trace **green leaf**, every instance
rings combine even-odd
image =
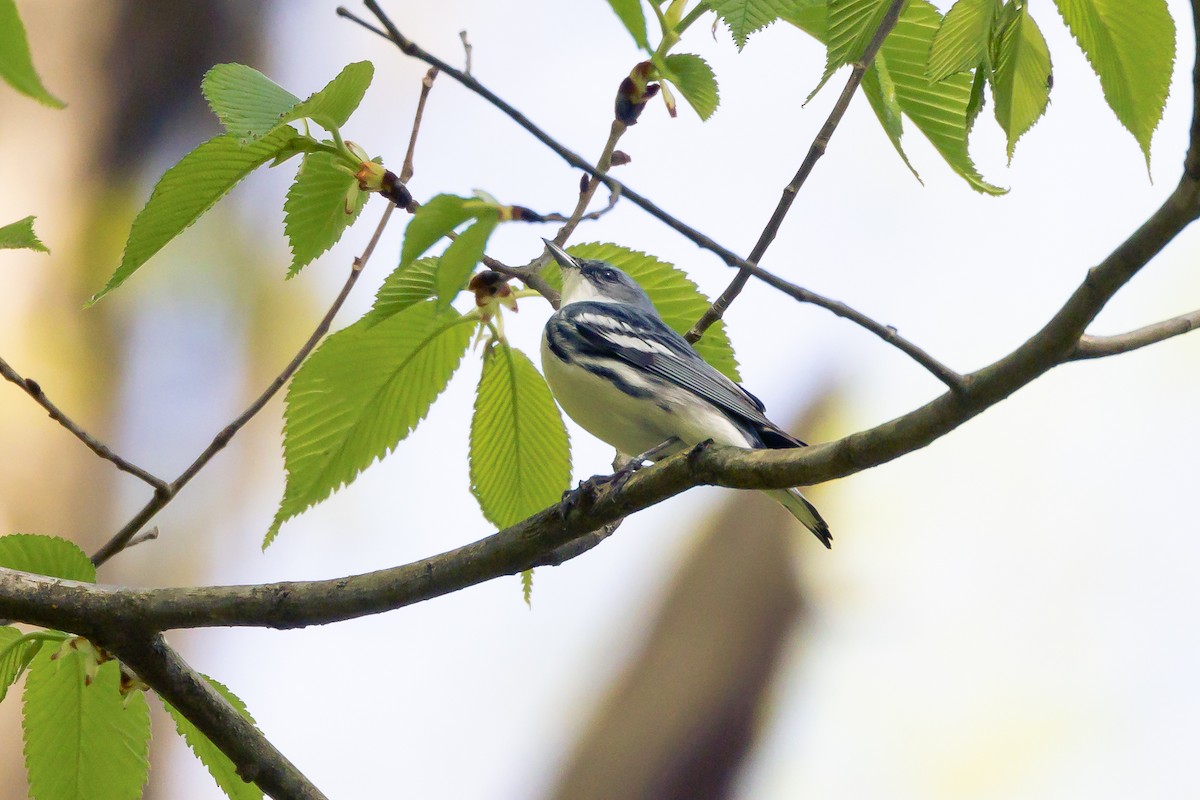
[[[794,25],[820,41],[824,42],[826,38],[827,24],[827,0],[793,0],[780,10],[780,18]]]
[[[476,222],[464,231],[453,241],[440,258],[440,263],[435,277],[437,285],[438,303],[439,308],[446,308],[457,294],[466,284],[475,266],[482,259],[488,238],[498,223],[499,215],[495,209],[489,209],[484,211]]]
[[[534,569],[530,569],[521,571],[520,575],[522,591],[522,595],[527,607],[531,608],[531,599],[533,587],[533,579]]]
[[[1100,80],[1105,98],[1119,120],[1134,136],[1142,150],[1149,168],[1151,138],[1161,119],[1169,89],[1176,48],[1174,22],[1168,10],[1166,0],[1055,0],[1056,6]]]
[[[997,55],[992,82],[996,119],[1007,135],[1007,154],[1010,164],[1017,140],[1041,117],[1047,108],[1052,66],[1047,45],[1036,23],[1029,14],[1027,6],[1020,6],[1005,24],[999,35],[996,51]]]
[[[321,90],[302,101],[256,70],[241,64],[219,64],[207,73],[202,83],[202,90],[211,107],[229,132],[243,143],[266,136],[277,128],[291,121],[307,118],[329,131],[341,128],[360,103],[373,77],[373,66],[368,60],[350,64]]]
[[[170,704],[160,698],[164,708],[175,723],[177,732],[184,740],[196,756],[205,766],[225,795],[233,800],[260,800],[264,795],[255,784],[244,781],[239,775],[233,762],[223,753],[198,729]],[[248,721],[255,723],[243,701],[235,695],[224,685],[208,676],[201,676]]]
[[[638,47],[649,52],[650,48],[647,36],[646,21],[640,0],[608,0],[609,4],[617,16],[633,38]]]
[[[16,682],[43,645],[43,639],[27,637],[14,626],[2,626],[0,630],[0,703],[4,699],[10,686]]]
[[[24,752],[31,796],[43,800],[133,800],[139,797],[148,775],[149,710],[142,692],[135,690],[124,696],[120,690],[120,672],[117,661],[102,663],[91,685],[85,685],[85,661],[90,657],[81,651],[65,647],[53,661],[48,648],[43,648],[31,664],[24,691]]]
[[[739,50],[743,48],[749,36],[772,23],[793,6],[816,4],[811,0],[745,0],[708,0],[709,7],[726,23]]]
[[[300,103],[300,99],[257,70],[245,65],[236,63],[224,63],[212,67],[201,80],[201,92],[227,132],[239,138],[242,143],[257,138],[273,129],[287,113]]]
[[[452,195],[440,194],[420,206],[406,227],[400,262],[402,267],[407,265],[420,256],[441,238],[474,215],[476,210],[467,206],[469,199]]]
[[[891,4],[891,0],[829,0],[826,34],[828,39],[827,68],[836,68],[852,62],[860,57],[874,36]]]
[[[439,258],[422,258],[414,261],[410,264],[399,267],[388,276],[378,291],[372,309],[364,318],[364,322],[373,325],[416,304],[435,296],[437,292],[435,276],[438,268]]]
[[[366,202],[368,193],[357,191],[357,178],[337,168],[340,161],[333,155],[324,151],[305,155],[298,170],[295,181],[289,189],[284,206],[286,231],[294,257],[287,277],[293,277],[305,266],[333,246],[341,237],[346,229],[356,221]],[[347,201],[351,192],[353,198],[348,210]]]
[[[869,70],[864,75],[861,86],[862,90],[899,156],[917,179],[922,180],[908,159],[901,143],[903,131],[902,112],[897,95],[895,84],[888,69],[885,57],[877,56]]]
[[[275,157],[298,135],[293,128],[284,127],[259,140],[242,147],[234,134],[227,134],[210,139],[186,155],[159,180],[145,206],[133,222],[121,262],[107,284],[88,301],[87,306],[93,305],[105,295],[119,286],[172,239],[192,224],[253,170]]]
[[[349,64],[325,87],[312,95],[285,115],[281,122],[309,118],[328,131],[342,127],[361,102],[373,78],[374,66],[369,60]]]
[[[926,58],[941,21],[939,13],[927,0],[909,0],[892,34],[886,39],[880,52],[895,87],[897,100],[903,112],[928,139],[951,167],[977,191],[989,194],[1004,194],[1006,190],[986,182],[976,168],[968,150],[968,108],[971,102],[973,76],[968,73],[959,73],[936,83],[931,82],[925,75]]]
[[[710,302],[686,274],[673,265],[641,252],[610,243],[588,243],[570,246],[567,250],[574,257],[604,261],[624,271],[636,280],[648,294],[666,324],[683,335],[708,309]],[[709,363],[734,381],[740,380],[735,356],[723,323],[718,320],[693,347]],[[554,265],[553,280],[557,283],[561,280]]]
[[[967,142],[969,129],[972,76],[962,72],[934,84],[926,76],[927,58],[941,22],[940,13],[926,0],[909,0],[892,32],[885,40],[879,53],[863,78],[864,91],[894,146],[911,170],[900,141],[900,127],[895,121],[895,105],[924,133],[948,164],[978,192],[1001,194],[1007,191],[984,181],[970,157]],[[786,20],[829,44],[826,73],[814,95],[843,60],[857,58],[876,30],[887,4],[884,0],[831,0],[828,20],[823,24],[815,9],[783,14]],[[890,105],[889,96],[894,88],[895,104]]]
[[[715,111],[719,103],[718,88],[715,76],[711,68],[700,56],[688,54],[671,54],[664,59],[669,71],[665,76],[676,87],[702,120],[708,120]]]
[[[499,529],[506,528],[559,501],[570,485],[571,467],[569,439],[560,412],[544,379],[527,356],[499,341],[486,352],[471,423],[469,456],[471,489],[486,519]]]
[[[48,248],[39,240],[33,230],[34,216],[29,216],[23,219],[0,228],[0,249],[28,249],[43,252],[49,252]],[[0,0],[1,4],[5,0]]]
[[[975,70],[966,112],[966,127],[969,134],[985,103],[986,97],[985,89],[987,84],[988,70],[981,66]]]
[[[283,522],[329,496],[333,491],[349,483],[372,462],[386,455],[420,423],[455,371],[469,343],[474,320],[451,309],[437,310],[434,303],[425,301],[372,326],[364,319],[326,339],[295,375],[287,391],[283,453],[288,477],[283,500],[263,543],[265,548],[274,538]]]
[[[953,74],[969,70],[986,60],[997,4],[997,0],[957,0],[945,15],[933,40],[925,73],[930,81],[935,83]]]
[[[95,567],[84,551],[72,542],[58,537],[30,534],[13,534],[0,537],[0,567],[75,581],[95,582],[96,575]]]
[[[806,101],[811,101],[826,83],[839,68],[860,58],[877,31],[892,0],[829,0],[824,39],[827,49],[826,67],[817,85],[810,93]]]
[[[42,83],[33,65],[25,30],[13,0],[0,0],[0,77],[16,90],[32,98],[45,105],[55,108],[64,108],[66,104],[48,92]]]

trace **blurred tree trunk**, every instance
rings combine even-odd
[[[783,510],[755,492],[736,492],[702,535],[675,577],[644,645],[599,705],[596,715],[582,735],[552,796],[564,800],[685,800],[729,797],[734,779],[754,743],[765,707],[764,698],[785,645],[803,618],[803,602],[793,561],[799,536],[807,536]]]
[[[36,65],[49,88],[68,103],[67,111],[47,110],[8,90],[0,92],[0,117],[10,121],[0,132],[0,151],[7,162],[5,207],[14,219],[32,213],[39,216],[38,232],[53,252],[54,270],[45,267],[46,256],[27,257],[5,273],[5,298],[0,301],[0,351],[20,373],[38,380],[49,396],[88,431],[153,472],[174,469],[174,459],[122,452],[120,398],[130,343],[130,320],[121,317],[118,304],[104,303],[81,314],[82,302],[105,281],[119,260],[128,224],[155,176],[138,173],[177,159],[190,144],[177,134],[183,124],[189,136],[211,135],[217,131],[198,91],[202,75],[214,62],[257,59],[268,3],[240,3],[230,0],[183,2],[19,2]],[[146,488],[90,453],[15,388],[5,383],[0,392],[0,525],[8,532],[46,533],[68,537],[88,550],[100,545],[120,524],[115,501],[123,488],[138,493]],[[26,798],[21,749],[19,690],[14,689],[0,709],[0,761],[0,798]]]

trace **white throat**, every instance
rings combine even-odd
[[[600,301],[615,302],[612,298],[602,295],[590,281],[584,279],[580,271],[576,269],[563,270],[563,289],[560,299],[560,308],[575,302],[588,301]]]

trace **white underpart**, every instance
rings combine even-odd
[[[712,405],[685,389],[671,386],[630,366],[614,361],[605,365],[628,385],[653,391],[651,397],[631,397],[610,381],[597,376],[580,366],[566,364],[553,354],[543,338],[542,363],[546,378],[558,402],[572,419],[591,434],[613,446],[626,455],[636,455],[652,448],[673,437],[679,439],[682,446],[689,446],[711,438],[717,443],[747,447],[751,444],[741,430]]]

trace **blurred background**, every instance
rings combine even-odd
[[[635,516],[593,552],[535,576],[531,610],[515,576],[374,618],[299,631],[205,630],[170,635],[191,663],[242,696],[270,739],[331,797],[1093,798],[1198,796],[1195,752],[1200,740],[1200,581],[1196,511],[1200,337],[1192,334],[1122,357],[1062,367],[921,452],[809,492],[836,534],[831,553],[756,495],[699,489]],[[376,198],[344,241],[289,283],[280,205],[295,163],[253,177],[97,308],[80,309],[116,266],[129,225],[162,170],[219,129],[198,95],[202,73],[219,61],[247,62],[304,97],[353,60],[372,59],[377,78],[345,134],[398,169],[425,67],[343,19],[328,2],[18,2],[44,82],[70,105],[58,113],[0,88],[0,223],[32,214],[52,256],[6,252],[0,282],[0,354],[95,435],[138,464],[171,479],[283,368],[328,305],[383,209]],[[874,315],[961,372],[1006,354],[1044,323],[1094,264],[1141,223],[1174,187],[1186,144],[1193,48],[1188,4],[1170,3],[1182,32],[1172,93],[1150,166],[1104,104],[1098,82],[1049,3],[1033,8],[1055,60],[1052,105],[1006,166],[1002,138],[985,108],[971,150],[987,179],[1013,189],[1001,199],[975,195],[910,127],[905,146],[925,185],[907,172],[862,98],[857,98],[763,263],[775,273]],[[283,489],[279,397],[157,518],[161,538],[125,552],[101,569],[101,581],[151,587],[334,577],[407,562],[490,534],[468,490],[466,443],[478,359],[470,356],[424,423],[391,457],[258,548]],[[708,58],[721,82],[721,109],[703,125],[685,104],[673,121],[656,102],[619,145],[634,158],[618,177],[726,246],[747,253],[823,121],[844,77],[803,108],[825,59],[818,44],[783,24],[756,35],[739,55],[725,31],[695,26],[678,49]],[[386,3],[401,31],[450,62],[462,64],[461,29],[473,45],[473,74],[572,149],[594,159],[606,138],[616,86],[639,56],[605,1]],[[901,354],[853,326],[753,282],[727,315],[746,385],[807,441],[829,440],[900,415],[940,393],[942,385]],[[0,531],[64,535],[92,551],[149,499],[146,487],[93,456],[12,385],[0,385]],[[430,96],[410,188],[417,199],[478,189],[542,211],[571,210],[580,176],[481,100],[443,76]],[[1117,333],[1200,306],[1199,233],[1181,236],[1103,312],[1092,333]],[[616,242],[679,264],[712,296],[732,277],[722,264],[625,202],[573,240]],[[147,798],[222,796],[158,714]],[[0,706],[0,797],[25,797],[16,693]],[[336,325],[356,320],[396,261],[404,219],[394,223]],[[494,235],[489,254],[514,265],[536,256],[550,227],[507,225]],[[549,307],[529,299],[507,325],[512,341],[532,352]],[[576,477],[607,471],[611,450],[572,427]]]

